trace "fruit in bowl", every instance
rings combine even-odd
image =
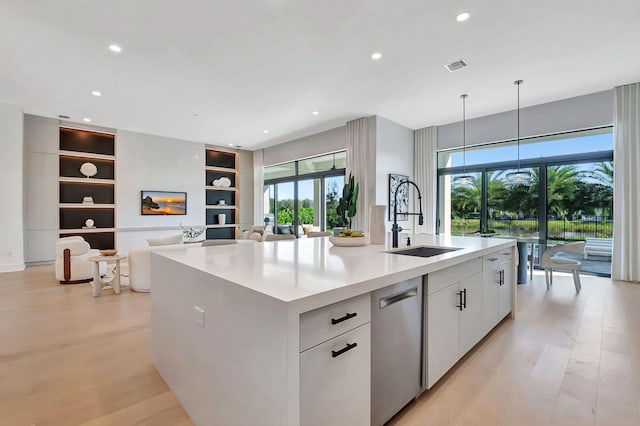
[[[362,231],[358,230],[342,229],[337,235],[337,237],[342,238],[357,238],[364,237],[364,233]]]

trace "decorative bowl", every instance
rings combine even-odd
[[[103,256],[113,256],[117,254],[118,250],[114,249],[106,249],[102,250],[99,250],[100,254]]]
[[[369,240],[367,236],[359,237],[348,237],[328,236],[329,240],[333,245],[343,247],[350,247],[363,246],[369,244]]]

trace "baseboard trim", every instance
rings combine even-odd
[[[13,272],[17,272],[24,271],[25,269],[25,264],[23,263],[16,263],[18,264],[6,265],[0,265],[0,273]]]

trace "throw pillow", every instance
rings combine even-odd
[[[147,239],[148,245],[151,246],[161,246],[166,245],[164,239],[162,238],[149,238],[151,239]]]
[[[151,238],[147,240],[149,246],[158,246],[171,245],[182,244],[183,240],[183,234],[178,234],[178,235],[161,238]]]
[[[183,234],[177,234],[177,235],[166,237],[164,239],[167,245],[182,244],[183,242]]]

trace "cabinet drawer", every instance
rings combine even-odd
[[[428,274],[427,281],[427,294],[431,294],[461,280],[469,277],[482,271],[482,260],[479,256],[478,258],[447,268]]]
[[[370,408],[371,385],[370,324],[366,324],[308,350],[300,354],[300,406],[301,425],[308,426],[343,425],[370,426]]]
[[[371,310],[370,293],[362,295],[305,313],[300,316],[300,350],[301,352],[357,327],[370,321],[371,315]]]
[[[512,248],[506,248],[499,251],[494,252],[488,255],[483,256],[482,260],[483,264],[483,269],[485,271],[497,268],[500,264],[504,262],[512,259]]]

